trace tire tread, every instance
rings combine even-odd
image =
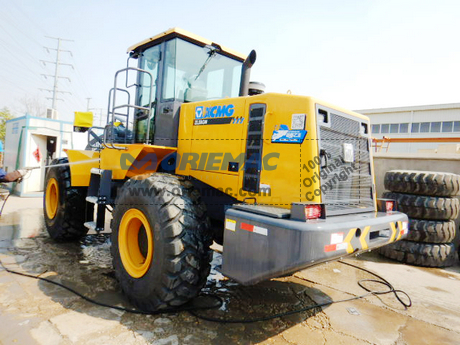
[[[432,243],[450,243],[454,240],[456,233],[455,225],[455,221],[437,221],[433,220],[413,219],[409,219],[409,232],[406,240],[417,242]]]
[[[210,271],[210,267],[212,235],[206,212],[198,211],[203,209],[200,194],[194,192],[193,185],[181,177],[168,174],[157,173],[143,180],[128,180],[120,190],[115,203],[115,208],[122,206],[130,189],[144,190],[150,195],[149,206],[156,208],[159,226],[164,235],[165,261],[160,281],[151,283],[152,288],[148,295],[141,298],[130,293],[129,284],[126,280],[121,261],[117,259],[118,255],[118,246],[112,245],[112,253],[116,276],[120,283],[125,294],[132,304],[141,310],[150,311],[177,306],[185,303],[196,296],[205,284]],[[111,243],[115,243],[117,239],[113,238]]]
[[[402,240],[380,248],[380,254],[388,258],[401,262],[413,265],[428,267],[449,267],[453,265],[456,259],[456,253],[454,244],[443,244],[421,243],[406,240]]]
[[[445,197],[436,197],[388,192],[384,192],[382,195],[383,198],[394,199],[397,203],[397,210],[408,215],[409,218],[435,220],[455,220],[458,216],[460,209],[460,204],[458,199]]]
[[[83,187],[71,187],[71,175],[69,165],[66,166],[59,166],[55,167],[51,166],[48,171],[46,181],[48,181],[48,177],[51,169],[55,169],[56,175],[64,186],[64,215],[61,223],[54,226],[51,225],[47,217],[46,211],[45,196],[43,201],[44,207],[43,205],[46,226],[51,238],[57,241],[64,242],[68,242],[77,240],[84,236],[89,231],[84,225],[85,219],[92,220],[92,205],[88,205],[88,210],[87,207],[86,196],[87,188]],[[59,159],[54,159],[51,163],[51,165],[62,164],[68,163],[68,158],[61,158]]]
[[[442,172],[420,171],[391,170],[386,173],[384,179],[384,185],[386,189],[392,192],[432,196],[450,197],[460,195],[460,175]]]

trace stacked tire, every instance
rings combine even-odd
[[[397,210],[408,215],[409,219],[409,232],[407,238],[379,249],[380,253],[386,257],[409,264],[428,267],[448,267],[454,264],[456,257],[455,246],[453,242],[456,235],[456,228],[455,221],[459,214],[460,207],[459,200],[454,197],[460,195],[460,175],[449,173],[418,171],[409,171],[393,170],[386,173],[384,181],[385,188],[391,192],[384,192],[382,197],[396,200]]]

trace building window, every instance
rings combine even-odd
[[[372,133],[380,133],[380,125],[372,125]]]
[[[14,122],[16,123],[13,123],[12,132],[12,134],[18,134],[19,123],[18,122]]]
[[[411,132],[414,133],[419,133],[420,127],[420,123],[412,123]]]
[[[442,132],[452,132],[453,128],[453,122],[443,122],[442,125]]]
[[[401,123],[399,126],[399,133],[408,133],[409,124],[407,123]]]
[[[431,132],[435,132],[436,133],[440,132],[441,128],[441,122],[432,122],[431,125]]]
[[[382,134],[387,133],[389,133],[389,124],[382,124],[381,127],[381,132]]]
[[[399,124],[391,124],[390,127],[390,133],[398,133],[399,128]]]
[[[420,133],[428,133],[430,130],[430,122],[422,122],[420,126]]]
[[[453,131],[456,132],[460,132],[460,121],[456,121],[455,120],[454,125]]]

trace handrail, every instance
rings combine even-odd
[[[110,112],[110,105],[112,101],[112,93],[115,93],[116,91],[125,92],[128,96],[128,103],[130,103],[131,94],[125,89],[119,88],[111,88],[109,91],[108,105],[107,120],[107,124],[111,122],[110,115],[113,112]]]
[[[124,105],[120,105],[113,108],[112,111],[115,111],[113,110],[123,108],[125,107],[134,108],[134,109],[150,111],[150,108],[146,107],[139,106],[128,104],[122,104]],[[125,115],[123,114],[117,114],[120,115]]]
[[[114,87],[109,92],[107,118],[107,123],[115,124],[116,116],[122,116],[126,118],[126,129],[128,130],[129,127],[130,109],[146,111],[147,115],[147,126],[146,137],[150,138],[150,125],[152,113],[153,80],[153,76],[151,72],[135,67],[131,67],[128,65],[127,67],[119,70],[115,73],[114,82]],[[137,84],[128,85],[128,75],[129,71],[135,71],[138,75],[138,81],[140,73],[144,73],[148,75],[150,79],[149,102],[149,107],[145,107],[131,104],[131,94],[127,89],[134,86],[140,86]],[[113,130],[109,133],[104,133],[103,142],[103,146],[109,148],[126,150],[126,147],[118,147],[114,145]],[[127,94],[127,104],[116,105],[116,97],[117,91],[123,92]],[[125,89],[117,87],[119,74],[125,72],[126,72]],[[117,109],[121,109],[126,108],[126,114],[116,112]],[[129,65],[129,58],[128,63]]]
[[[88,145],[92,148],[97,148],[91,144],[91,136],[95,139],[102,145],[103,141],[103,139],[102,139],[93,132],[93,129],[99,129],[103,130],[106,128],[97,126],[93,126],[88,129]]]

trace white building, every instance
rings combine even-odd
[[[389,138],[453,138],[460,138],[460,103],[447,104],[390,108],[356,110],[356,112],[369,116],[371,123],[372,138],[381,139],[385,136]],[[387,152],[416,152],[420,150],[442,150],[448,146],[449,150],[455,152],[460,142],[440,143],[433,142],[423,143],[391,143]]]
[[[20,184],[9,184],[9,187],[14,188],[14,192],[22,196],[39,196],[44,189],[45,166],[51,163],[53,158],[67,157],[64,150],[69,149],[82,149],[86,146],[87,138],[86,133],[73,133],[73,123],[54,119],[26,115],[6,121],[6,134],[4,150],[4,164],[3,169],[9,172],[19,169],[23,169],[27,167],[39,167],[31,171]]]

